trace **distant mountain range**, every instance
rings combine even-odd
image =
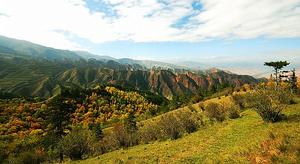
[[[26,41],[9,38],[0,35],[0,52],[2,56],[24,57],[27,59],[31,58],[32,59],[60,60],[76,61],[81,60],[95,59],[99,61],[103,61],[106,62],[110,60],[115,61],[121,64],[132,65],[138,64],[139,65],[149,69],[153,68],[153,67],[165,69],[190,69],[189,67],[185,66],[156,61],[146,60],[136,60],[128,58],[124,58],[118,59],[108,56],[103,56],[92,54],[88,52],[84,51],[77,51],[61,50],[43,46]]]
[[[228,72],[216,69],[202,70],[190,69],[187,67],[161,62],[142,60],[136,60],[125,58],[121,59],[117,59],[107,56],[100,56],[92,54],[88,52],[61,50],[43,46],[24,41],[12,39],[0,36],[0,88],[2,91],[25,96],[38,96],[46,98],[56,94],[60,91],[61,85],[71,85],[83,87],[92,87],[101,84],[111,84],[133,88],[139,90],[150,91],[171,99],[174,95],[188,94],[192,94],[202,90],[209,90],[217,88],[221,86],[236,86],[248,83],[256,83],[259,81],[251,76],[243,75],[238,75]]]

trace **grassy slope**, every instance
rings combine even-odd
[[[265,153],[261,153],[266,148],[261,145],[270,139],[270,132],[277,134],[281,134],[283,133],[290,138],[289,142],[297,145],[298,146],[295,152],[299,151],[298,158],[300,153],[300,104],[296,104],[288,107],[284,112],[288,117],[288,120],[272,124],[263,122],[259,116],[254,111],[248,110],[244,111],[241,118],[233,120],[229,120],[222,123],[215,124],[183,137],[177,140],[171,141],[171,140],[144,145],[140,145],[124,150],[118,150],[93,158],[81,161],[76,161],[79,163],[149,163],[194,163],[205,162],[214,163],[218,161],[227,162],[244,163],[250,159],[258,161],[263,161],[264,156],[269,156]],[[290,157],[282,156],[284,162],[288,157],[292,161],[296,160],[295,154],[291,153]],[[265,152],[269,152],[269,147]],[[278,156],[281,154],[277,152]]]

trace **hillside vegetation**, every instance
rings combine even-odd
[[[273,81],[253,87],[248,84],[237,90],[230,89],[221,92],[203,101],[170,111],[172,103],[178,103],[175,99],[171,104],[165,98],[150,92],[144,92],[132,90],[128,90],[106,85],[88,89],[73,87],[64,87],[61,93],[44,101],[39,99],[7,99],[1,100],[0,107],[0,145],[1,149],[0,156],[1,162],[6,163],[26,161],[31,163],[73,161],[92,163],[105,163],[132,162],[165,163],[169,161],[191,163],[224,161],[229,162],[264,161],[268,162],[286,160],[294,162],[299,160],[299,138],[298,134],[299,126],[299,101],[296,96],[290,93],[288,83],[283,82],[274,89]]]
[[[73,86],[85,88],[89,88],[94,87],[100,84],[107,84],[116,85],[137,90],[151,92],[165,97],[169,99],[182,95],[195,95],[204,92],[210,92],[214,93],[228,87],[233,87],[240,86],[244,84],[255,84],[260,81],[248,75],[238,75],[224,71],[215,69],[206,71],[194,70],[194,71],[170,65],[165,68],[162,62],[141,61],[130,59],[115,59],[110,57],[94,55],[87,52],[69,51],[50,48],[24,41],[12,39],[0,36],[0,97],[6,98],[6,96],[1,96],[2,92],[13,97],[23,96],[26,97],[39,97],[45,99],[59,94],[63,86]]]
[[[125,65],[112,61],[103,62],[101,61],[88,60],[74,61],[54,61],[42,59],[31,60],[14,57],[10,57],[6,58],[0,55],[0,91],[21,96],[48,98],[58,94],[62,86],[68,85],[86,88],[94,87],[100,84],[111,84],[143,91],[149,91],[153,93],[158,94],[170,99],[183,94],[188,95],[198,94],[203,91],[213,93],[225,88],[230,87],[240,86],[247,83],[251,84],[255,84],[259,81],[251,76],[231,74],[220,70],[216,72],[193,72],[187,71],[178,73],[168,70],[153,69],[149,70],[142,69],[137,66]]]
[[[250,109],[245,109],[241,114],[241,118],[227,120],[221,123],[211,124],[205,127],[201,128],[196,132],[184,136],[176,140],[170,140],[140,145],[125,149],[115,151],[82,161],[78,161],[74,163],[204,163],[215,163],[219,162],[232,163],[295,163],[299,162],[300,158],[300,105],[298,100],[296,105],[289,105],[283,112],[288,118],[284,121],[272,124],[264,122],[256,112]],[[198,103],[191,107],[198,107]]]
[[[291,63],[286,61],[266,62],[265,65],[273,68],[275,76],[268,79],[258,79],[245,75],[238,75],[217,69],[203,70],[188,70],[164,63],[145,62],[129,59],[116,59],[105,56],[100,57],[84,52],[60,50],[41,46],[28,42],[6,38],[0,36],[0,163],[60,163],[64,162],[91,163],[299,163],[300,155],[300,108],[299,102],[300,88],[300,82],[295,75],[295,71],[282,70]]]
[[[239,162],[252,161],[257,162],[264,161],[268,162],[286,160],[294,163],[299,159],[298,130],[299,126],[298,111],[295,99],[297,92],[296,76],[292,78],[291,82],[270,79],[269,82],[257,84],[258,80],[248,76],[237,75],[214,69],[206,72],[175,72],[171,70],[156,69],[146,70],[140,69],[136,66],[124,65],[114,61],[80,60],[75,61],[61,60],[56,61],[41,59],[30,60],[18,57],[6,56],[0,58],[2,71],[0,72],[2,87],[0,91],[0,163],[32,163],[73,161],[86,159],[85,162],[105,163],[110,162],[116,163],[124,161],[131,162],[167,163],[169,161],[189,163],[210,162]],[[283,126],[287,126],[287,132],[282,132]],[[144,149],[144,153],[139,152],[140,148]],[[98,155],[96,159],[87,159]],[[16,67],[17,63],[24,67]]]

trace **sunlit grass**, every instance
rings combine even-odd
[[[214,163],[218,162],[239,163],[244,163],[268,161],[279,161],[294,162],[299,159],[300,145],[300,104],[290,105],[284,112],[287,116],[287,120],[276,123],[264,123],[257,113],[252,110],[248,109],[243,112],[241,118],[226,121],[222,123],[218,123],[205,127],[203,127],[196,132],[188,135],[188,134],[177,140],[170,140],[159,142],[158,141],[150,144],[140,145],[123,150],[119,150],[104,154],[97,157],[75,162],[80,163],[158,163],[198,163],[203,162]],[[288,143],[282,146],[288,147],[286,152],[280,152],[276,146],[269,148],[265,148],[263,145],[264,142],[283,142],[280,136],[288,136]],[[279,154],[264,155],[265,153],[274,150],[279,151]],[[274,132],[275,138],[270,140],[270,134]],[[210,101],[216,101],[216,99]]]

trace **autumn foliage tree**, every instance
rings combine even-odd
[[[149,113],[156,112],[158,106],[146,100],[143,96],[136,92],[132,91],[128,92],[118,89],[114,87],[99,87],[94,89],[87,95],[84,97],[82,102],[77,102],[77,106],[75,111],[72,115],[72,120],[73,124],[81,123],[86,126],[93,125],[102,124],[111,125],[116,122],[122,120],[127,119],[133,116],[136,117],[148,112]]]

